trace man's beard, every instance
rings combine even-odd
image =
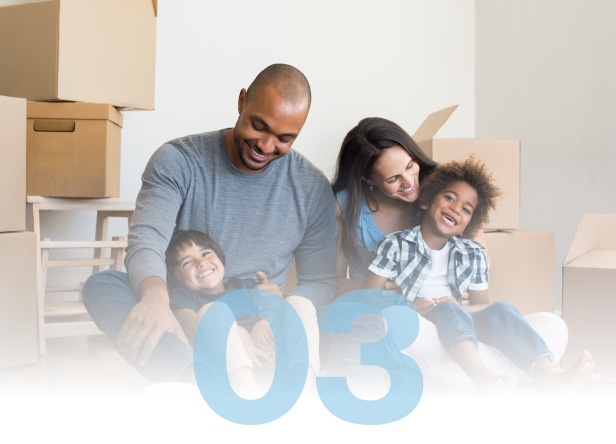
[[[258,167],[253,164],[250,164],[243,149],[241,147],[241,140],[237,133],[238,132],[234,132],[234,140],[236,147],[238,151],[238,154],[243,165],[247,168],[253,171],[260,171],[265,169],[271,162],[271,160],[263,166]],[[246,144],[250,148],[250,144]]]

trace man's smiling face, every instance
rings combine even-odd
[[[268,86],[255,98],[247,102],[245,89],[240,94],[238,108],[240,115],[233,132],[233,139],[237,150],[227,150],[232,164],[240,171],[255,173],[262,171],[273,161],[287,154],[303,126],[308,114],[309,104],[304,102],[296,103],[286,101],[278,95],[273,87]]]

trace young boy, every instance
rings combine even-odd
[[[563,372],[552,367],[553,356],[542,339],[524,319],[513,305],[507,302],[490,303],[488,293],[488,264],[481,245],[471,239],[488,220],[488,212],[501,194],[484,165],[471,158],[463,162],[450,162],[439,166],[422,183],[416,212],[412,216],[417,227],[388,235],[378,244],[376,254],[364,282],[364,288],[383,289],[390,278],[401,288],[405,297],[413,303],[418,313],[436,325],[441,342],[451,357],[467,374],[479,390],[501,391],[511,384],[511,375],[495,375],[481,362],[476,343],[481,341],[498,349],[517,366],[539,381],[557,389],[581,389],[595,378],[592,359],[586,351],[573,369]],[[468,291],[470,305],[465,307],[461,305],[463,291]]]
[[[268,283],[265,273],[256,271],[257,280],[249,279],[230,278],[224,284],[225,264],[225,255],[218,243],[204,233],[195,230],[179,231],[173,234],[166,252],[167,280],[170,296],[170,305],[192,346],[196,335],[200,319],[211,304],[225,294],[236,290],[253,288],[267,290],[283,298],[281,290],[276,284]],[[250,398],[260,397],[261,393],[252,374],[253,364],[262,367],[259,358],[273,363],[275,356],[274,336],[266,320],[257,315],[246,315],[241,317],[234,323],[229,336],[227,352],[227,365],[231,384]],[[319,371],[318,330],[316,311],[311,302],[299,296],[288,296],[286,299],[299,315],[308,339],[310,360],[309,377],[313,378]]]

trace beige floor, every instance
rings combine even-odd
[[[147,381],[127,363],[123,360],[113,346],[105,336],[97,336],[47,339],[47,356],[39,357],[36,365],[0,370],[0,395],[43,395],[72,394],[137,395],[148,385]],[[597,386],[592,396],[607,396],[616,398],[616,384],[601,383]],[[439,389],[426,381],[424,395],[439,394]],[[515,395],[532,394],[528,389],[516,389]]]

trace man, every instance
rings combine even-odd
[[[166,273],[164,252],[174,229],[205,231],[220,244],[227,257],[227,277],[253,277],[257,270],[264,271],[270,281],[283,286],[294,256],[296,260],[298,286],[291,294],[309,299],[316,308],[328,305],[333,299],[335,288],[335,238],[337,231],[334,196],[328,181],[322,173],[292,147],[306,120],[311,102],[310,86],[302,73],[290,65],[274,64],[260,73],[247,90],[241,89],[238,102],[239,117],[234,128],[184,137],[164,144],[151,158],[142,177],[142,185],[128,239],[125,263],[128,274],[112,271],[99,272],[88,279],[83,294],[86,307],[98,326],[116,345],[123,357],[151,381],[169,381],[190,379],[192,375],[192,351],[180,326],[169,307],[169,297],[165,283]]]

